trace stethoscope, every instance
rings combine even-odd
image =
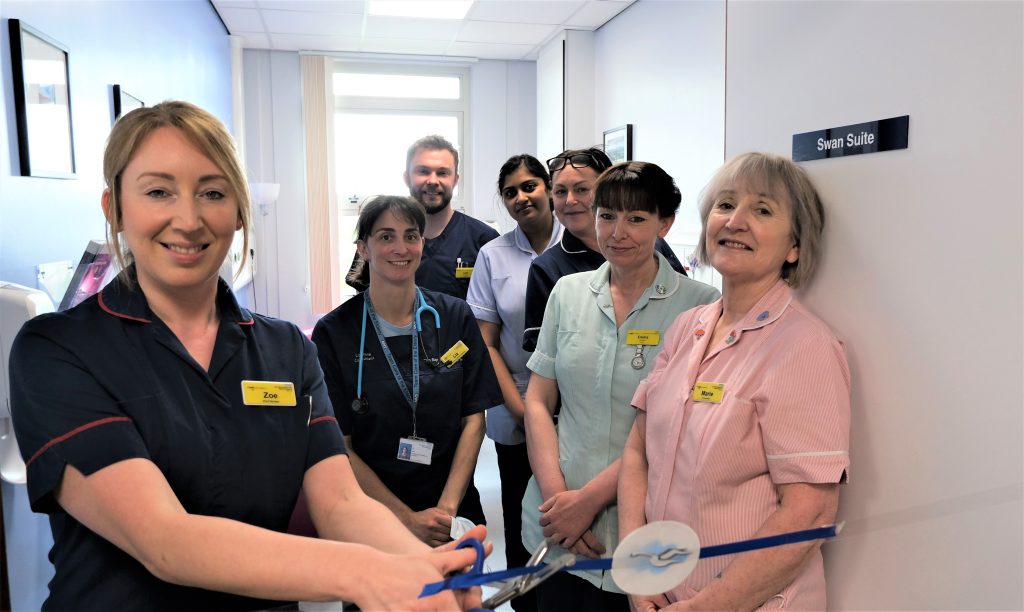
[[[365,348],[366,324],[368,310],[380,343],[397,382],[415,411],[419,393],[419,369],[417,344],[423,344],[421,316],[424,312],[431,313],[435,322],[435,345],[436,357],[427,356],[427,348],[423,348],[424,359],[431,368],[436,369],[440,367],[441,361],[439,357],[440,345],[439,331],[441,326],[439,312],[426,302],[421,290],[417,287],[413,322],[414,334],[412,367],[413,371],[413,393],[409,394],[398,370],[384,336],[381,332],[370,302],[368,290],[364,291],[357,379],[357,396],[352,402],[352,410],[357,414],[364,414],[368,411],[369,405],[362,392],[363,371]]]

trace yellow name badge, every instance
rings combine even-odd
[[[441,361],[449,368],[453,367],[469,350],[467,346],[460,340],[456,344],[451,347],[448,351],[441,356]]]
[[[724,390],[724,385],[720,383],[706,382],[697,382],[694,388],[693,397],[694,401],[702,402],[721,403]]]
[[[244,404],[250,406],[297,406],[293,382],[253,381],[243,380],[241,384]]]
[[[470,279],[473,271],[473,267],[457,267],[455,270],[455,277],[458,279]]]
[[[627,344],[630,345],[656,346],[660,343],[660,332],[657,330],[629,330],[627,334]]]

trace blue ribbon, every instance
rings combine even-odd
[[[473,566],[468,572],[451,576],[442,581],[428,584],[421,590],[420,598],[435,594],[447,589],[462,589],[505,580],[523,575],[535,573],[544,568],[545,564],[486,573],[482,572],[482,562],[484,555],[483,545],[475,539],[467,539],[459,544],[456,548],[474,547],[477,552],[477,558]],[[801,542],[835,537],[837,530],[836,524],[822,527],[701,548],[699,555],[701,559],[750,551]],[[612,566],[612,558],[579,560],[561,571],[580,570],[610,570]]]

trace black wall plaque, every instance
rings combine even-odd
[[[803,133],[793,135],[792,156],[794,161],[803,161],[904,149],[908,148],[909,115]]]

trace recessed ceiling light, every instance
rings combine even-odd
[[[368,12],[370,15],[443,19],[462,19],[466,16],[473,0],[370,0]]]

